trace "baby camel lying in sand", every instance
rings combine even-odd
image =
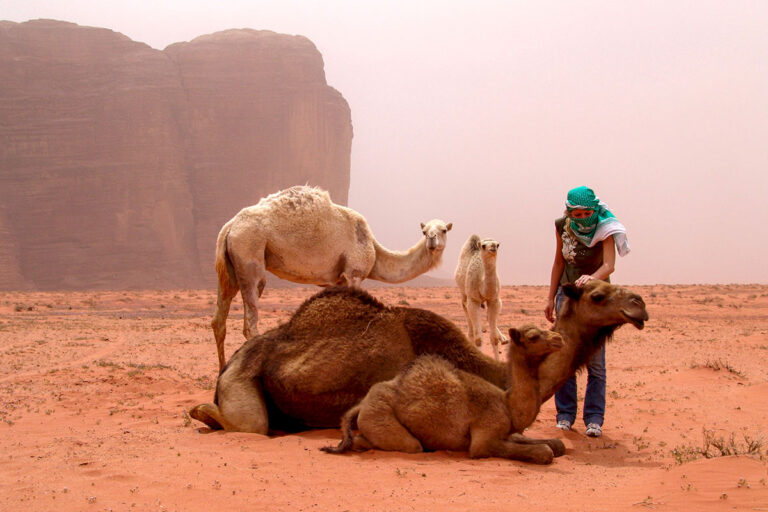
[[[502,457],[547,465],[566,451],[560,439],[537,440],[524,437],[520,433],[534,421],[541,405],[538,384],[538,367],[547,355],[563,347],[561,334],[528,326],[508,330],[511,338],[507,370],[508,390],[503,390],[476,375],[458,369],[443,358],[433,355],[420,356],[394,379],[375,384],[361,402],[349,410],[342,418],[342,440],[338,446],[321,448],[328,453],[342,453],[350,450],[361,451],[372,448],[413,453],[428,450],[468,451],[471,458]],[[357,436],[352,433],[356,423],[359,430]]]

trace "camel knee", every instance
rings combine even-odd
[[[244,319],[243,334],[246,339],[250,339],[258,334],[258,300],[263,289],[263,285],[260,281],[258,291],[251,287],[241,292],[244,308]]]
[[[240,373],[237,364],[231,364],[226,371],[219,376],[217,390],[218,413],[224,430],[262,434],[266,435],[268,431],[268,414],[263,397],[260,383],[256,382]]]
[[[468,454],[472,458],[485,458],[493,456],[492,444],[492,440],[484,436],[479,435],[475,432],[471,434],[470,444]]]
[[[267,418],[250,414],[242,410],[240,414],[228,419],[231,426],[228,430],[230,431],[251,433],[264,435],[268,435],[268,423]]]
[[[366,437],[361,434],[354,435],[351,450],[356,452],[360,452],[370,450],[374,448],[374,447],[369,440],[365,438]]]
[[[200,404],[192,408],[189,412],[190,417],[203,423],[213,430],[219,430],[224,429],[219,409],[215,404],[209,403],[203,403],[205,404]]]
[[[214,430],[220,430],[266,434],[267,430],[266,426],[258,421],[253,421],[253,418],[242,418],[243,415],[233,414],[227,415],[216,404],[210,403],[205,403],[194,407],[190,410],[189,414],[192,418],[202,422]]]
[[[388,401],[387,388],[382,387],[380,382],[379,387],[374,387],[362,404],[358,418],[358,427],[360,434],[373,446],[380,449],[390,451],[399,451],[409,453],[416,453],[424,451],[420,441],[413,436],[398,419],[392,407]]]
[[[257,291],[259,299],[262,295],[266,284],[266,279],[262,277],[257,284]]]
[[[404,428],[400,425],[394,427],[381,425],[376,428],[360,428],[363,433],[360,437],[364,438],[356,443],[362,443],[362,446],[372,446],[379,449],[389,451],[395,451],[407,453],[419,453],[423,452],[423,448],[419,440],[415,438]]]

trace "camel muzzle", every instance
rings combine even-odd
[[[444,246],[441,244],[439,242],[436,238],[427,238],[426,245],[427,249],[432,252],[439,251],[443,250]]]
[[[633,325],[638,329],[643,330],[645,322],[649,319],[649,317],[644,307],[640,309],[634,310],[622,309],[622,313],[626,320]]]

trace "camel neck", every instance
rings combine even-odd
[[[441,251],[433,255],[426,249],[426,241],[422,238],[418,243],[406,251],[391,251],[375,241],[375,263],[367,278],[392,283],[398,283],[410,280],[426,272],[439,264],[441,257]]]
[[[558,318],[553,330],[560,333],[563,337],[564,343],[562,348],[558,351],[549,355],[539,367],[539,387],[541,402],[545,402],[558,389],[580,368],[586,364],[591,356],[611,335],[617,326],[599,327],[586,326],[578,323]]]
[[[512,348],[509,355],[508,378],[508,387],[505,396],[507,407],[514,432],[522,433],[523,430],[532,424],[536,417],[540,408],[539,376],[537,371],[529,366],[525,356]]]

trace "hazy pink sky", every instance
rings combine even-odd
[[[627,227],[633,252],[617,261],[616,283],[768,283],[768,229],[763,218],[768,176],[768,1],[591,1],[569,2],[523,1],[255,1],[12,1],[0,0],[0,18],[15,21],[50,18],[109,28],[158,48],[227,28],[265,29],[309,37],[323,54],[328,83],[340,91],[351,105],[354,132],[350,205],[365,215],[378,239],[391,249],[406,249],[420,237],[419,222],[435,217],[454,222],[442,267],[431,275],[452,278],[460,247],[471,233],[500,240],[499,275],[505,284],[547,284],[555,245],[553,220],[561,213],[567,189],[583,184],[592,186]]]

